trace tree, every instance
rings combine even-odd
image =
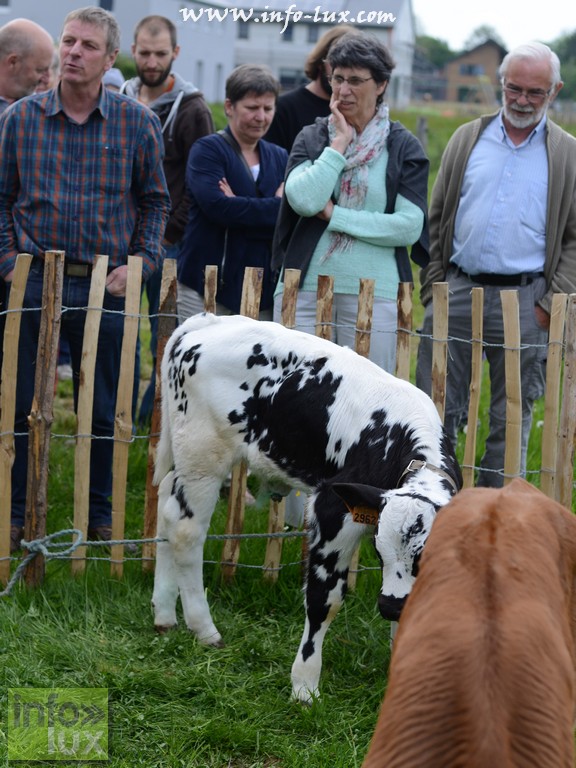
[[[552,49],[556,52],[562,64],[571,60],[576,60],[576,31],[571,32],[573,33],[562,35],[549,44]]]
[[[559,58],[561,63],[561,75],[564,82],[564,86],[560,92],[558,98],[564,100],[576,100],[576,31],[571,32],[558,38],[549,44],[550,48],[555,51]]]
[[[483,44],[490,39],[497,43],[506,49],[507,47],[499,34],[493,26],[485,24],[474,29],[465,42],[464,46],[465,50],[469,50]]]
[[[447,42],[443,40],[424,35],[420,35],[416,37],[416,47],[419,51],[427,59],[438,69],[442,69],[447,61],[455,57],[457,54],[451,50]]]
[[[576,101],[576,59],[572,59],[562,64],[561,73],[564,84],[563,88],[559,91],[558,100]]]
[[[115,66],[121,71],[123,75],[127,80],[136,76],[136,67],[133,59],[130,55],[123,53],[119,53],[116,59]]]

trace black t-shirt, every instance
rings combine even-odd
[[[280,96],[277,101],[275,117],[264,139],[283,147],[290,152],[295,138],[303,127],[313,123],[317,117],[324,117],[330,114],[330,103],[328,99],[324,99],[314,94],[303,85]]]

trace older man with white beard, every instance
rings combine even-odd
[[[522,391],[522,473],[526,465],[526,454],[534,401],[544,393],[547,333],[553,292],[572,293],[576,292],[576,140],[549,119],[546,111],[562,87],[559,58],[545,44],[531,43],[510,50],[501,64],[502,108],[498,113],[482,117],[458,128],[445,149],[430,203],[430,263],[421,273],[421,299],[426,308],[418,356],[416,384],[429,394],[431,389],[432,327],[432,283],[442,281],[449,282],[449,344],[445,426],[455,443],[458,425],[468,399],[472,347],[467,340],[471,339],[471,287],[480,286],[484,288],[484,351],[489,364],[491,388],[490,427],[477,485],[498,487],[503,485],[506,418],[506,401],[503,318],[499,293],[506,289],[517,289],[520,307]]]

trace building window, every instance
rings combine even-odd
[[[308,80],[302,70],[294,69],[281,68],[278,77],[282,91],[290,90],[293,88],[308,82]]]
[[[319,25],[309,25],[308,28],[307,38],[307,42],[313,44],[317,42],[319,38],[319,33],[320,29]]]
[[[282,38],[283,42],[292,42],[293,40],[294,24],[288,24],[283,34],[282,33]]]
[[[473,63],[464,63],[460,65],[460,74],[464,76],[476,76],[483,75],[485,72],[483,64]]]
[[[219,62],[216,66],[215,79],[215,85],[213,89],[213,93],[218,94],[218,98],[221,98],[221,94],[224,93],[225,85],[223,74],[223,65]]]
[[[111,12],[115,9],[113,8],[114,2],[114,0],[100,0],[99,4],[101,8],[107,11]]]
[[[203,61],[198,60],[200,61],[196,61],[195,68],[196,72],[195,75],[195,79],[194,83],[198,89],[202,90],[204,87],[204,65]]]
[[[249,27],[248,22],[240,20],[238,23],[237,32],[237,39],[249,39]]]

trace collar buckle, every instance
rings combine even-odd
[[[417,459],[412,459],[404,470],[400,476],[397,487],[399,487],[402,480],[407,474],[413,473],[425,468],[439,475],[448,481],[456,493],[458,492],[458,488],[452,477],[442,469],[425,461]]]

